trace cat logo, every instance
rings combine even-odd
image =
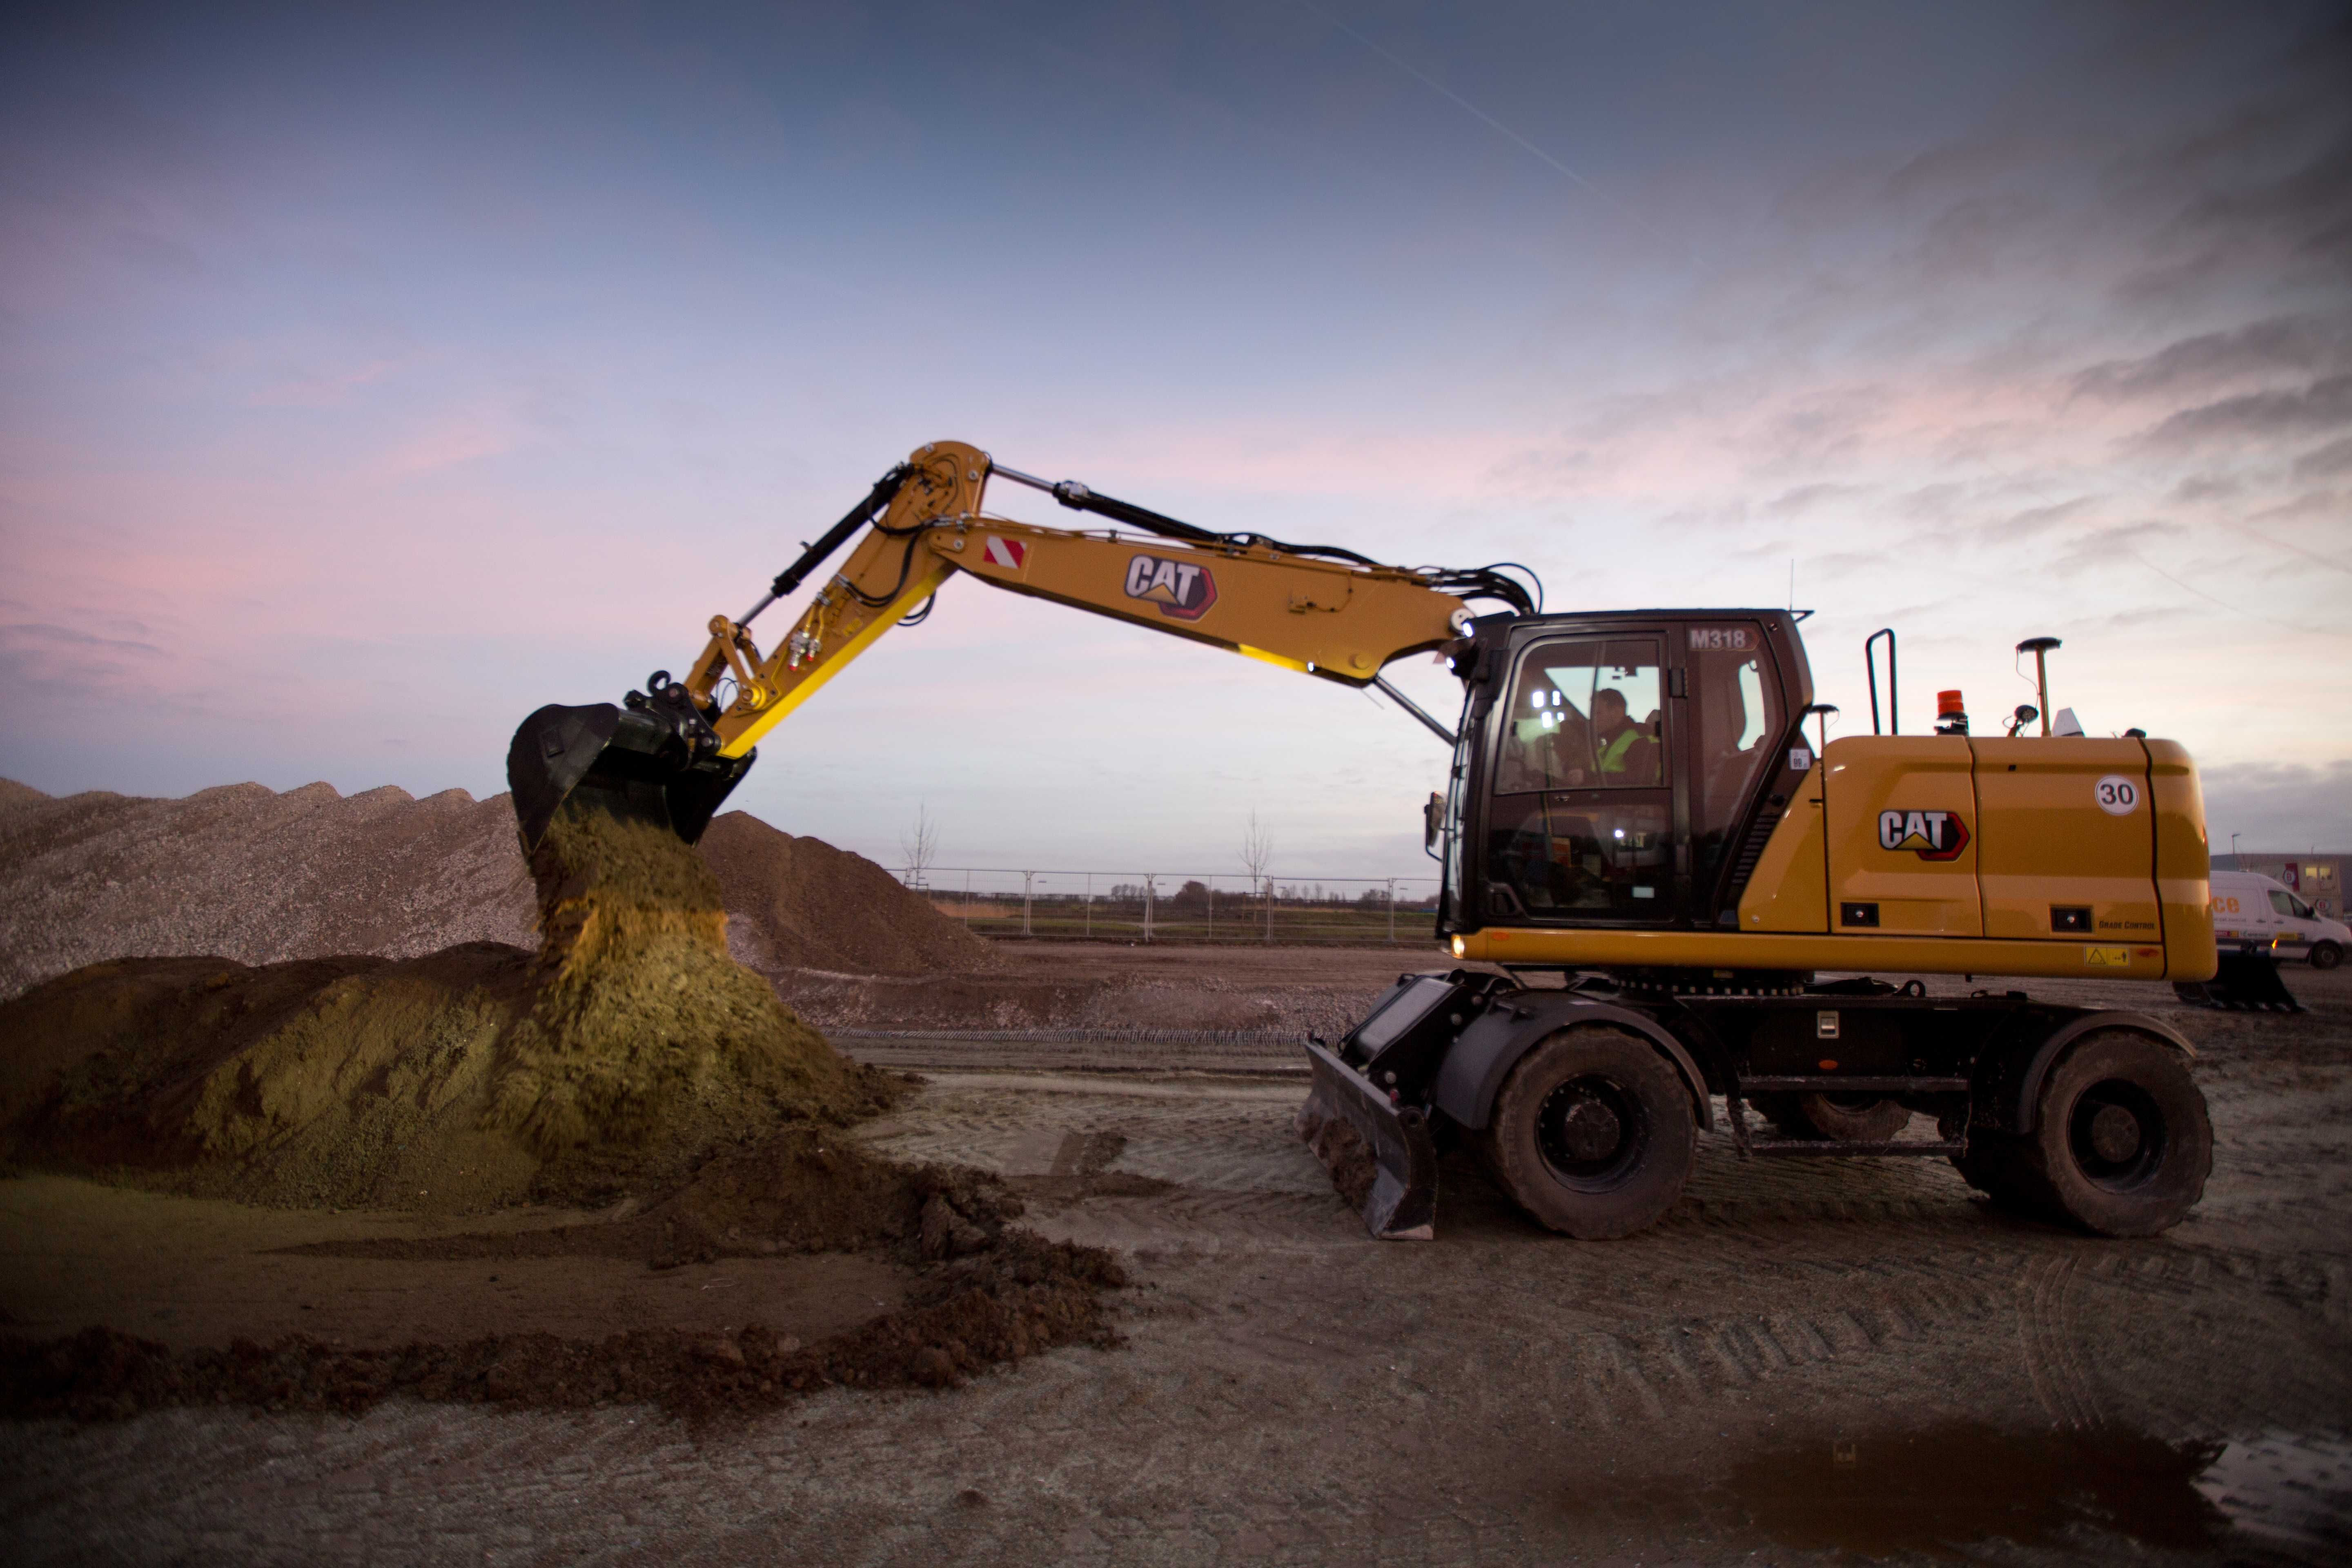
[[[1214,605],[1218,594],[1210,570],[1197,563],[1138,553],[1130,559],[1125,577],[1125,591],[1129,597],[1154,602],[1163,616],[1189,621],[1197,620]]]
[[[1922,860],[1944,862],[1957,859],[1968,847],[1971,837],[1958,814],[1942,811],[1905,811],[1897,809],[1880,813],[1878,839],[1882,848],[1892,851],[1913,850]]]

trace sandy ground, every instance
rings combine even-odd
[[[59,1177],[34,1176],[0,1184],[0,1223],[6,1237],[0,1303],[11,1332],[47,1339],[100,1322],[177,1347],[219,1346],[239,1336],[264,1342],[299,1332],[356,1348],[391,1348],[415,1340],[451,1342],[527,1331],[598,1338],[620,1325],[700,1331],[738,1329],[753,1314],[781,1334],[813,1341],[902,1304],[909,1273],[866,1254],[730,1258],[690,1269],[648,1270],[641,1255],[409,1258],[337,1255],[326,1249],[340,1245],[502,1234],[593,1222],[629,1212],[625,1204],[604,1215],[539,1209],[454,1220],[268,1209],[119,1189]]]
[[[880,1006],[881,983],[821,981],[866,1009],[862,1032],[835,1031],[856,1055],[924,1064],[930,1085],[862,1136],[891,1154],[963,1161],[1014,1178],[1045,1233],[1119,1248],[1139,1283],[1114,1297],[1123,1347],[1055,1352],[950,1392],[880,1395],[832,1391],[743,1427],[694,1432],[635,1406],[556,1415],[395,1403],[357,1418],[170,1410],[112,1425],[0,1427],[0,1521],[16,1562],[898,1562],[1830,1563],[1843,1552],[2004,1562],[2342,1562],[2352,1534],[2352,978],[2288,973],[2314,1010],[2297,1018],[2194,1013],[2144,987],[2084,985],[2068,998],[2153,1007],[2197,1038],[2219,1143],[2213,1182],[2189,1221],[2152,1241],[2095,1241],[1991,1213],[1939,1162],[1741,1161],[1710,1136],[1686,1197],[1662,1226],[1624,1242],[1580,1246],[1534,1231],[1466,1166],[1448,1165],[1435,1244],[1371,1243],[1286,1129],[1301,1091],[1262,1012],[1287,1021],[1376,990],[1412,953],[1055,953],[1013,948],[1009,978],[953,982],[989,1005],[1026,994],[1024,1017],[925,997]],[[332,1273],[283,1247],[394,1224],[367,1215],[267,1215],[26,1178],[0,1186],[8,1310],[20,1331],[137,1310],[189,1310],[209,1330],[247,1311],[264,1332],[305,1317],[493,1310],[509,1279]],[[691,1296],[760,1293],[761,1312],[795,1311],[790,1282],[726,1264],[673,1270],[641,1287],[548,1280],[520,1294],[548,1310],[688,1312]],[[1171,1009],[1121,1020],[1103,999],[1122,994]],[[1034,1016],[1041,987],[1069,998]]]

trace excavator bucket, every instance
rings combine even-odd
[[[2263,947],[2240,950],[2224,949],[2219,955],[2219,969],[2212,980],[2201,983],[2175,982],[2174,989],[2180,999],[2190,1004],[2225,1010],[2299,1013],[2305,1009],[2284,984],[2275,952]]]
[[[751,765],[754,754],[731,759],[719,754],[716,738],[678,687],[671,686],[649,698],[632,692],[629,705],[545,706],[531,714],[516,731],[509,751],[508,777],[525,851],[535,848],[561,808],[586,809],[660,826],[689,844],[697,842],[715,812]]]
[[[1295,1118],[1295,1129],[1326,1167],[1339,1193],[1360,1210],[1370,1235],[1381,1239],[1433,1240],[1437,1183],[1437,1152],[1424,1115],[1417,1107],[1395,1105],[1384,1092],[1324,1047],[1310,1043],[1307,1047],[1312,1079],[1310,1095]]]

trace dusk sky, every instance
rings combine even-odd
[[[539,703],[604,701],[695,653],[712,612],[740,613],[781,565],[914,446],[948,437],[1206,526],[1331,542],[1400,563],[1528,562],[1552,607],[1788,605],[1792,591],[1835,734],[1869,731],[1862,638],[1898,628],[1906,731],[1958,686],[1982,729],[2032,693],[2012,645],[2054,634],[2053,696],[2099,735],[2135,726],[2186,743],[2202,765],[2216,848],[2352,848],[2352,38],[2341,5],[1260,4],[1159,5],[10,6],[0,52],[0,773],[47,790],[179,794],[226,782],[498,792],[511,730]],[[733,805],[885,860],[926,805],[948,864],[1228,871],[1254,809],[1286,876],[1421,874],[1418,801],[1442,780],[1443,748],[1379,700],[961,581],[775,731]],[[1450,720],[1459,689],[1420,660],[1391,673]],[[1047,524],[1076,521],[1040,496],[1000,484],[994,508]]]

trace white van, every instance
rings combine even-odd
[[[2302,952],[2315,969],[2336,968],[2352,944],[2352,930],[2344,923],[2319,916],[2302,897],[2268,876],[2250,872],[2213,871],[2210,878],[2216,942],[2274,944],[2282,955]]]

